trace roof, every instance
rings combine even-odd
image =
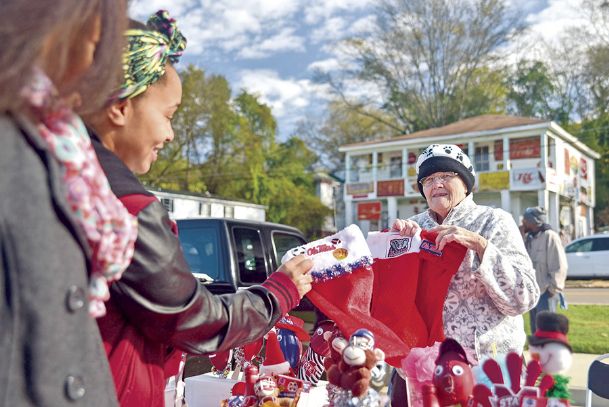
[[[455,135],[476,132],[490,131],[508,128],[539,124],[544,123],[550,123],[550,121],[537,118],[527,117],[521,117],[505,115],[496,115],[488,114],[465,119],[440,127],[420,131],[383,140],[376,140],[346,145],[342,147],[362,146],[372,144],[381,144],[384,142],[391,142],[421,138],[429,138],[441,136]]]
[[[145,185],[145,188],[150,192],[154,194],[159,194],[166,195],[170,196],[174,198],[192,198],[198,200],[221,202],[226,203],[239,204],[243,206],[261,208],[266,208],[266,206],[249,202],[248,201],[230,198],[225,198],[218,196],[207,193],[209,192],[198,193],[187,191],[177,191],[151,187],[152,186]]]

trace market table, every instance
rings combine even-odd
[[[212,373],[207,373],[201,375],[189,377],[185,379],[185,397],[189,407],[212,407],[219,406],[221,401],[229,397],[231,389],[238,380],[220,378]],[[307,393],[302,393],[297,407],[321,407],[327,405],[327,395],[325,386],[327,382],[321,381],[318,386],[314,387]]]

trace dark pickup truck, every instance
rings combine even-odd
[[[248,221],[228,218],[201,218],[193,219],[177,220],[180,241],[187,261],[194,275],[214,294],[233,293],[239,289],[263,282],[267,276],[278,268],[285,251],[305,243],[304,235],[296,228],[273,223]],[[189,377],[209,372],[212,366],[207,356],[196,356],[188,355],[183,377]],[[303,299],[297,309],[309,311],[313,308],[309,301]]]
[[[305,243],[305,238],[299,230],[289,226],[265,222],[259,222],[226,218],[199,218],[191,219],[177,220],[180,241],[187,261],[194,275],[212,292],[217,294],[234,293],[239,289],[263,282],[267,276],[278,268],[285,251]]]

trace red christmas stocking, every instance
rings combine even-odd
[[[442,317],[443,307],[449,283],[461,264],[467,249],[459,244],[449,243],[442,252],[437,250],[434,243],[437,235],[423,230],[420,236],[410,238],[394,233],[370,233],[367,241],[374,258],[374,289],[371,315],[394,331],[409,347],[423,347],[432,345],[436,341],[440,341],[444,338]]]
[[[371,317],[370,310],[374,277],[371,266],[372,258],[365,239],[357,226],[352,225],[333,235],[291,250],[283,257],[282,262],[300,253],[307,253],[315,264],[310,274],[314,277],[313,289],[306,295],[320,311],[335,322],[343,335],[347,338],[356,330],[360,328],[365,328],[371,331],[375,336],[375,345],[384,351],[387,358],[398,359],[407,353],[409,349],[406,345],[394,332],[381,322]]]

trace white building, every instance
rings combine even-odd
[[[214,197],[191,193],[181,192],[173,192],[150,189],[148,190],[155,195],[168,211],[172,219],[178,219],[202,217],[221,217],[260,221],[265,221],[266,210],[266,206],[244,202],[222,199]]]
[[[594,161],[599,155],[555,123],[538,119],[498,115],[484,115],[463,120],[443,127],[430,129],[386,140],[366,142],[342,146],[339,150],[346,153],[346,182],[344,195],[346,224],[357,222],[363,230],[378,230],[386,227],[396,218],[406,218],[425,210],[427,206],[417,187],[415,164],[418,156],[428,145],[435,143],[457,144],[471,157],[477,173],[474,199],[477,203],[502,208],[511,213],[518,223],[526,207],[539,205],[547,209],[550,223],[555,230],[565,229],[573,238],[593,233],[593,213],[595,198],[595,184]]]
[[[332,210],[332,214],[324,219],[324,223],[321,231],[324,236],[336,233],[339,230],[345,227],[341,220],[345,219],[342,215],[343,211],[342,190],[342,182],[335,176],[320,171],[315,174],[314,180],[316,192],[316,196],[318,196],[322,204],[323,204]]]

